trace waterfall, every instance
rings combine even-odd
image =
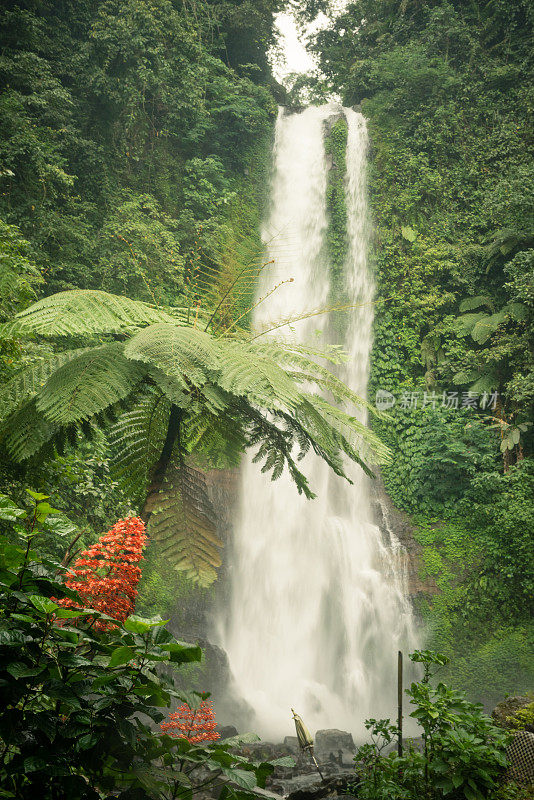
[[[395,717],[397,649],[406,650],[414,644],[414,629],[407,595],[402,549],[391,531],[382,533],[373,520],[369,480],[357,465],[348,465],[353,485],[336,476],[318,456],[308,453],[302,467],[318,497],[310,501],[299,495],[288,474],[273,483],[248,457],[242,465],[239,509],[230,556],[230,597],[220,629],[220,643],[227,652],[236,690],[255,712],[252,728],[265,738],[279,740],[292,732],[291,706],[301,714],[311,730],[334,727],[352,731],[361,740],[366,717]],[[269,296],[257,306],[253,327],[261,329],[274,322],[328,306],[330,282],[326,245],[328,169],[324,146],[325,121],[335,113],[344,113],[348,126],[346,193],[348,250],[344,289],[355,308],[349,312],[344,346],[350,357],[338,373],[361,397],[366,395],[372,337],[373,287],[367,264],[366,125],[362,115],[331,104],[288,115],[280,110],[276,128],[270,212],[263,232],[269,263],[258,288],[258,297]],[[334,340],[328,313],[292,323],[288,335],[298,342],[323,344]],[[269,295],[271,288],[289,277],[293,279]]]

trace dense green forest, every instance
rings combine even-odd
[[[207,4],[66,2],[4,4],[2,14],[2,92],[1,132],[2,298],[0,312],[3,322],[37,298],[70,289],[100,289],[155,304],[199,303],[204,286],[202,279],[217,271],[221,288],[232,282],[241,264],[257,263],[259,251],[259,219],[264,201],[267,163],[275,106],[266,58],[276,4]],[[54,502],[94,533],[140,501],[109,475],[108,440],[95,429],[92,444],[83,444],[79,455],[66,443],[42,470],[42,459],[27,460],[21,468],[10,458],[3,459],[3,482],[8,488],[24,483],[54,494]],[[48,343],[4,338],[1,345],[2,382],[22,367],[51,354]],[[245,309],[249,302],[245,286],[241,301]]]
[[[484,794],[496,785],[506,743],[471,701],[490,709],[506,695],[533,690],[534,506],[534,264],[532,122],[534,107],[532,36],[534,13],[529,0],[356,0],[312,36],[318,75],[297,79],[289,91],[275,81],[269,58],[276,43],[275,14],[290,6],[303,24],[332,9],[324,0],[284,4],[279,0],[32,0],[2,3],[0,18],[0,513],[5,528],[1,648],[24,646],[0,680],[12,711],[1,719],[3,797],[62,797],[189,798],[204,787],[194,771],[198,764],[231,781],[220,797],[245,800],[275,767],[236,755],[237,740],[209,748],[151,735],[163,717],[157,709],[184,700],[168,679],[146,665],[160,661],[191,676],[200,649],[176,640],[162,625],[182,602],[210,593],[222,550],[202,476],[207,469],[236,467],[245,448],[256,446],[264,468],[276,478],[287,468],[301,493],[314,497],[298,458],[312,449],[342,476],[345,455],[371,471],[346,431],[367,439],[391,501],[409,517],[418,547],[421,579],[435,588],[414,601],[430,647],[445,656],[414,655],[425,667],[425,679],[410,690],[424,730],[434,731],[427,704],[440,703],[439,735],[447,737],[459,713],[467,736],[491,739],[493,749],[471,755],[478,782],[431,789],[427,764],[408,795],[377,771],[374,750],[361,754],[375,781],[359,797],[527,798],[528,794]],[[369,398],[385,397],[388,415],[372,414],[369,433],[336,404],[359,401],[332,373],[341,357],[336,346],[319,353],[246,338],[256,285],[265,261],[259,228],[268,202],[271,148],[278,104],[324,103],[334,96],[365,114],[370,137],[368,186],[372,218],[371,259],[377,289]],[[148,522],[150,537],[135,612],[159,615],[158,622],[134,616],[127,627],[109,625],[108,606],[97,609],[88,628],[68,628],[77,597],[60,583],[58,573],[120,518],[133,515]],[[346,210],[343,193],[347,128],[342,119],[329,132],[325,149],[336,164],[327,188],[328,250],[334,278],[332,304],[344,303],[340,279],[346,254]],[[431,695],[431,664],[453,689]],[[95,683],[71,692],[64,688],[84,669]],[[30,686],[46,673],[46,699],[41,708]],[[307,394],[309,381],[334,396],[335,406]],[[396,733],[378,722],[370,731],[390,744]],[[55,756],[44,780],[43,752],[55,741]],[[17,737],[20,726],[41,731],[30,744]],[[96,697],[102,719],[79,712]],[[80,765],[74,776],[69,765],[73,736]],[[334,319],[341,338],[347,319],[345,311]],[[178,763],[181,770],[163,775],[159,766]],[[68,660],[63,648],[73,646],[80,661]],[[60,711],[63,727],[50,732]]]

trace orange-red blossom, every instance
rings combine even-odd
[[[88,549],[84,550],[66,574],[65,584],[80,595],[81,604],[66,597],[57,601],[60,605],[70,608],[91,608],[106,614],[122,623],[133,612],[138,591],[137,587],[141,574],[138,564],[143,557],[142,552],[146,542],[145,526],[141,518],[131,517],[117,522],[108,533],[102,535],[97,542]],[[114,627],[112,623],[97,621],[94,627],[103,630]]]
[[[216,724],[212,701],[202,700],[198,709],[191,709],[187,704],[183,704],[177,711],[169,715],[169,721],[160,724],[161,730],[165,733],[178,738],[187,738],[192,744],[208,741],[215,741],[220,738],[220,734],[215,730]]]

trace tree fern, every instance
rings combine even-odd
[[[144,367],[123,357],[123,343],[115,342],[87,350],[61,366],[51,376],[37,395],[36,406],[50,422],[65,424],[90,418],[128,395],[147,371]]]
[[[183,571],[200,585],[207,586],[216,578],[216,568],[221,565],[220,551],[222,543],[216,534],[214,513],[208,496],[204,473],[180,460],[177,466],[168,470],[162,491],[152,496],[148,510],[150,514],[148,534],[157,544],[163,555],[179,570]]]
[[[7,412],[0,426],[0,439],[14,459],[26,459],[47,444],[59,447],[67,440],[74,447],[82,434],[91,435],[94,423],[109,428],[115,475],[137,497],[144,496],[143,513],[148,518],[151,534],[173,563],[204,584],[212,580],[221,557],[204,477],[198,467],[207,453],[221,465],[236,464],[243,449],[250,446],[261,469],[276,479],[287,468],[299,491],[311,498],[315,496],[298,464],[312,448],[338,474],[345,477],[348,457],[370,472],[365,462],[371,449],[383,461],[388,451],[351,411],[354,406],[367,405],[324,365],[329,362],[338,365],[344,357],[338,348],[315,349],[269,339],[213,335],[197,326],[199,313],[188,327],[180,310],[161,311],[149,305],[99,292],[65,292],[36,303],[16,317],[11,329],[21,334],[57,337],[69,335],[94,340],[95,335],[120,335],[120,341],[107,341],[94,347],[56,354],[17,376],[4,390]],[[319,394],[328,392],[344,409],[331,405]],[[122,406],[122,413],[111,421]]]
[[[70,290],[43,298],[18,314],[13,321],[3,326],[4,335],[25,335],[33,333],[48,337],[69,336],[84,336],[95,334],[116,333],[159,322],[174,322],[173,317],[166,313],[143,302],[97,290]]]

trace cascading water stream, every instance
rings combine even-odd
[[[353,485],[337,477],[319,457],[308,453],[302,467],[318,497],[310,502],[300,495],[286,472],[274,483],[248,457],[242,466],[240,506],[235,525],[230,571],[230,599],[220,631],[221,645],[227,652],[236,690],[255,712],[253,729],[266,738],[279,739],[291,732],[291,706],[303,716],[310,729],[334,727],[348,729],[361,739],[365,717],[394,716],[396,651],[414,645],[412,614],[406,593],[402,553],[392,532],[385,538],[373,520],[368,478],[356,464],[349,467]],[[348,254],[345,272],[345,294],[356,307],[349,313],[344,346],[350,357],[338,374],[359,396],[366,396],[373,321],[373,287],[367,264],[367,211],[365,175],[367,136],[364,118],[350,109],[330,105],[309,108],[298,114],[279,113],[275,142],[275,160],[270,215],[263,233],[269,260],[274,261],[263,273],[257,297],[265,296],[279,281],[293,277],[257,306],[254,328],[328,306],[330,281],[326,250],[328,169],[324,146],[325,121],[342,110],[348,124],[346,198],[348,225]],[[334,341],[328,313],[292,323],[290,335],[298,342],[319,344]]]

